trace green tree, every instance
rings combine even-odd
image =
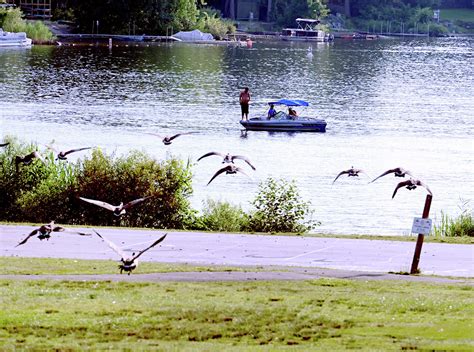
[[[199,12],[195,0],[115,0],[112,6],[109,0],[84,0],[77,3],[74,8],[74,12],[81,32],[91,32],[94,27],[97,32],[97,21],[99,21],[98,31],[102,33],[120,34],[129,33],[166,34],[167,29],[172,28],[174,32],[181,30],[190,30],[196,23],[197,17]]]
[[[329,10],[327,6],[327,0],[275,0],[272,5],[272,20],[278,24],[284,26],[294,26],[296,18],[302,17],[304,18],[323,19],[329,14]]]

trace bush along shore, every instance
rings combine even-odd
[[[38,145],[18,142],[16,138],[7,136],[0,150],[0,206],[0,221],[47,223],[53,220],[59,223],[74,225],[115,226],[222,231],[289,232],[305,233],[319,223],[311,219],[310,203],[301,200],[295,183],[271,178],[263,182],[253,204],[255,209],[246,214],[240,207],[224,202],[206,201],[202,216],[190,206],[189,198],[192,194],[192,164],[190,160],[185,161],[170,157],[159,162],[143,152],[132,151],[126,156],[107,155],[99,148],[83,151],[85,157],[74,162],[63,160],[51,148],[40,151]],[[115,205],[143,198],[147,198],[121,216],[114,216],[111,211],[84,201],[79,197],[103,201]]]
[[[22,17],[22,13],[20,9],[0,9],[0,28],[7,32],[25,32],[28,38],[32,39],[33,43],[38,44],[48,44],[54,41],[54,35],[50,30],[43,22],[39,21],[29,22],[25,21]]]
[[[71,225],[116,226],[234,232],[293,233],[303,234],[315,229],[321,222],[312,219],[311,203],[302,199],[295,182],[270,177],[262,182],[248,212],[243,211],[241,207],[224,201],[206,200],[200,213],[191,207],[189,199],[192,194],[192,164],[190,160],[184,161],[171,156],[164,160],[158,161],[141,151],[132,151],[124,156],[107,155],[99,148],[82,151],[86,156],[74,162],[59,159],[51,147],[40,151],[38,145],[19,142],[15,137],[7,136],[0,150],[0,221],[44,223],[54,222]],[[463,201],[462,212],[458,217],[451,217],[443,213],[439,223],[435,223],[432,234],[434,238],[474,238],[474,223],[468,201]],[[146,198],[121,216],[114,216],[111,211],[83,201],[80,197],[117,205],[138,199]]]

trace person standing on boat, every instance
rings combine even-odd
[[[245,119],[248,120],[249,106],[250,99],[251,99],[248,86],[240,93],[239,100],[241,107],[242,116],[242,120],[244,120],[244,115],[245,117]]]

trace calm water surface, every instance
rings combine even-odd
[[[406,234],[410,232],[413,216],[421,216],[426,192],[420,188],[413,191],[402,189],[392,201],[391,195],[399,179],[389,175],[369,185],[369,177],[351,178],[341,176],[333,186],[332,181],[339,172],[352,166],[364,169],[373,178],[391,167],[404,166],[429,185],[434,194],[431,217],[439,220],[441,210],[453,216],[459,214],[462,200],[472,200],[474,193],[473,167],[474,71],[474,39],[457,38],[427,40],[337,41],[331,44],[256,43],[252,49],[218,46],[171,44],[146,47],[116,47],[112,49],[91,47],[54,47],[36,46],[29,50],[1,49],[0,54],[0,119],[1,135],[16,135],[22,140],[46,144],[53,140],[60,149],[84,146],[100,146],[109,153],[125,154],[132,149],[144,150],[160,160],[170,154],[194,160],[206,152],[216,151],[247,155],[257,167],[256,173],[249,169],[250,179],[242,175],[219,176],[206,188],[206,183],[221,165],[218,157],[208,157],[194,166],[194,194],[191,200],[194,207],[201,208],[204,199],[227,200],[248,210],[260,183],[269,176],[295,179],[304,199],[311,200],[315,218],[323,222],[317,232],[349,234]],[[302,114],[326,119],[328,124],[326,134],[249,132],[242,136],[240,125],[239,89],[249,85],[252,95],[251,116],[266,112],[266,101],[283,97],[305,99],[311,104]],[[198,130],[199,134],[180,137],[171,146],[165,147],[158,138],[145,133],[173,134]],[[309,45],[313,46],[312,60],[306,54]]]

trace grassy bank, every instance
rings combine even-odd
[[[0,280],[0,336],[3,350],[29,349],[92,350],[142,349],[165,350],[202,350],[261,351],[293,349],[302,350],[335,350],[352,349],[385,351],[407,349],[452,350],[472,350],[474,346],[473,326],[474,302],[471,286],[389,282],[367,282],[331,279],[321,279],[312,281],[294,282],[178,283],[50,282],[15,281]]]

